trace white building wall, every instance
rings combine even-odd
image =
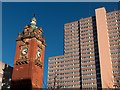
[[[1,90],[2,84],[3,71],[3,70],[5,66],[5,65],[1,60],[0,63],[0,90]]]

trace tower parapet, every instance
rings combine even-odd
[[[43,38],[43,34],[42,36],[43,31],[41,27],[38,28],[36,25],[36,20],[34,16],[31,21],[31,24],[30,25],[26,25],[24,28],[24,32],[23,33],[19,33],[17,38],[17,42],[18,41],[28,38],[35,38],[40,41],[42,42],[42,44],[46,45],[45,42],[45,38]]]

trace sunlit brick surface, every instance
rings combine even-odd
[[[120,72],[120,67],[119,62],[120,64],[119,57],[120,59],[119,44],[119,40],[120,24],[119,26],[120,20],[120,11],[106,12],[105,8],[99,8],[95,10],[95,16],[91,16],[86,18],[81,18],[80,20],[64,24],[64,55],[58,56],[50,57],[48,63],[48,87],[51,88],[86,88],[90,89],[95,88],[99,89],[100,88],[116,88],[120,87],[120,76],[119,78]]]

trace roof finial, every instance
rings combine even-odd
[[[34,18],[35,16],[35,12],[33,16]]]
[[[35,13],[33,17],[31,20],[31,25],[36,25],[37,19],[36,21],[35,15]]]
[[[35,13],[33,17],[33,19],[32,17],[30,24],[31,22],[31,26],[33,29],[37,29],[36,23],[37,21],[35,17]]]

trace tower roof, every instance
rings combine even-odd
[[[30,27],[31,26],[33,30],[35,30],[39,27],[36,26],[37,19],[36,21],[35,14],[34,16],[31,20],[30,25],[31,23]]]
[[[30,20],[33,21],[37,22],[36,18],[34,17]]]

